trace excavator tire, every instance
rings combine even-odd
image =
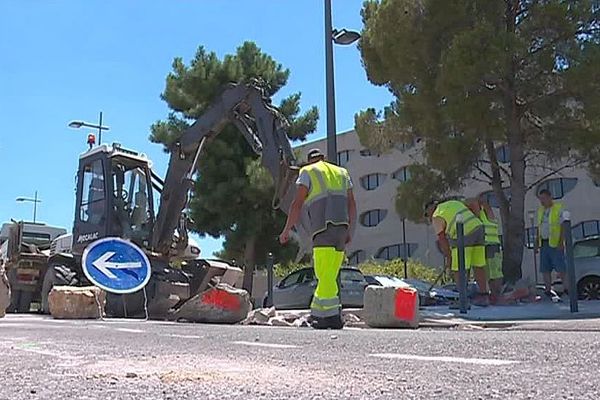
[[[49,314],[48,297],[50,292],[54,286],[76,286],[79,284],[79,280],[77,276],[77,273],[67,266],[59,264],[51,264],[48,268],[44,277],[41,296],[42,302],[41,312],[44,314]]]
[[[33,293],[28,291],[12,289],[11,294],[11,301],[9,307],[7,308],[7,312],[18,313],[26,313],[30,311],[31,304],[33,296]],[[7,274],[9,282],[15,282],[17,272],[16,268],[12,268]]]

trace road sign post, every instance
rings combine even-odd
[[[567,276],[567,282],[563,282],[563,285],[568,287],[570,302],[570,309],[571,313],[578,312],[578,296],[575,272],[573,248],[573,244],[571,227],[570,214],[568,211],[564,211],[564,216],[563,229],[565,241]]]
[[[126,294],[136,292],[144,288],[150,279],[151,273],[150,263],[144,252],[134,244],[121,238],[107,237],[91,243],[84,251],[82,259],[82,265],[84,273],[89,280],[95,285],[108,292],[118,294]]]
[[[273,300],[273,285],[274,265],[274,261],[273,254],[269,252],[267,259],[267,298],[266,307],[272,307],[274,303]]]

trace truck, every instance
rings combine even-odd
[[[201,257],[201,249],[188,236],[190,221],[188,214],[189,196],[200,155],[206,144],[228,124],[233,124],[260,157],[262,164],[271,175],[276,187],[272,204],[274,208],[287,213],[293,199],[296,178],[299,170],[286,131],[289,125],[285,118],[272,103],[257,80],[249,83],[229,84],[204,113],[189,126],[169,149],[170,157],[166,177],[162,180],[152,169],[152,163],[146,156],[136,151],[126,149],[119,144],[101,144],[80,155],[78,168],[74,220],[72,232],[58,237],[51,243],[48,265],[43,281],[42,304],[43,311],[48,312],[47,295],[54,285],[86,285],[90,284],[82,269],[82,255],[87,246],[99,239],[107,237],[119,237],[137,244],[147,255],[151,263],[151,278],[144,289],[132,294],[107,294],[106,314],[115,317],[133,317],[145,315],[155,319],[165,319],[192,297],[208,289],[218,281],[236,275],[231,273],[238,268],[222,260],[208,260]],[[305,251],[309,242],[306,214],[292,235]]]
[[[6,310],[8,312],[29,312],[33,304],[38,303],[41,307],[43,286],[43,278],[46,273],[50,247],[54,239],[67,233],[66,229],[47,225],[43,223],[37,223],[21,221],[13,221],[3,224],[0,230],[0,259],[6,271],[11,291],[10,304]]]

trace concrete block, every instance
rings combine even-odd
[[[368,286],[365,291],[363,313],[362,317],[368,326],[375,328],[418,328],[419,324],[419,298],[416,289],[408,287],[392,287]]]
[[[104,316],[104,310],[106,302],[106,293],[95,286],[86,287],[56,286],[50,291],[48,299],[49,311],[53,318],[60,319],[97,319]]]
[[[246,319],[252,308],[249,293],[244,290],[238,289],[226,284],[220,284],[203,292],[197,295],[185,302],[174,314],[175,319],[193,322],[236,324]]]

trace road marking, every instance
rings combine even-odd
[[[483,365],[495,365],[493,366],[509,365],[519,363],[518,361],[510,360],[493,359],[475,358],[450,357],[448,356],[424,356],[407,354],[385,353],[380,353],[378,354],[372,354],[369,356],[373,357],[389,359],[401,359],[406,360],[427,361],[448,362]]]
[[[189,339],[199,339],[203,338],[201,336],[193,335],[189,335],[171,334],[165,334],[159,336],[168,337],[178,338]]]
[[[124,328],[116,328],[114,329],[121,332],[134,333],[145,333],[145,331],[136,329]]]
[[[278,344],[268,343],[253,342],[241,341],[236,341],[231,343],[235,344],[244,345],[258,347],[276,348],[283,349],[292,349],[299,348],[299,346],[293,345]]]

